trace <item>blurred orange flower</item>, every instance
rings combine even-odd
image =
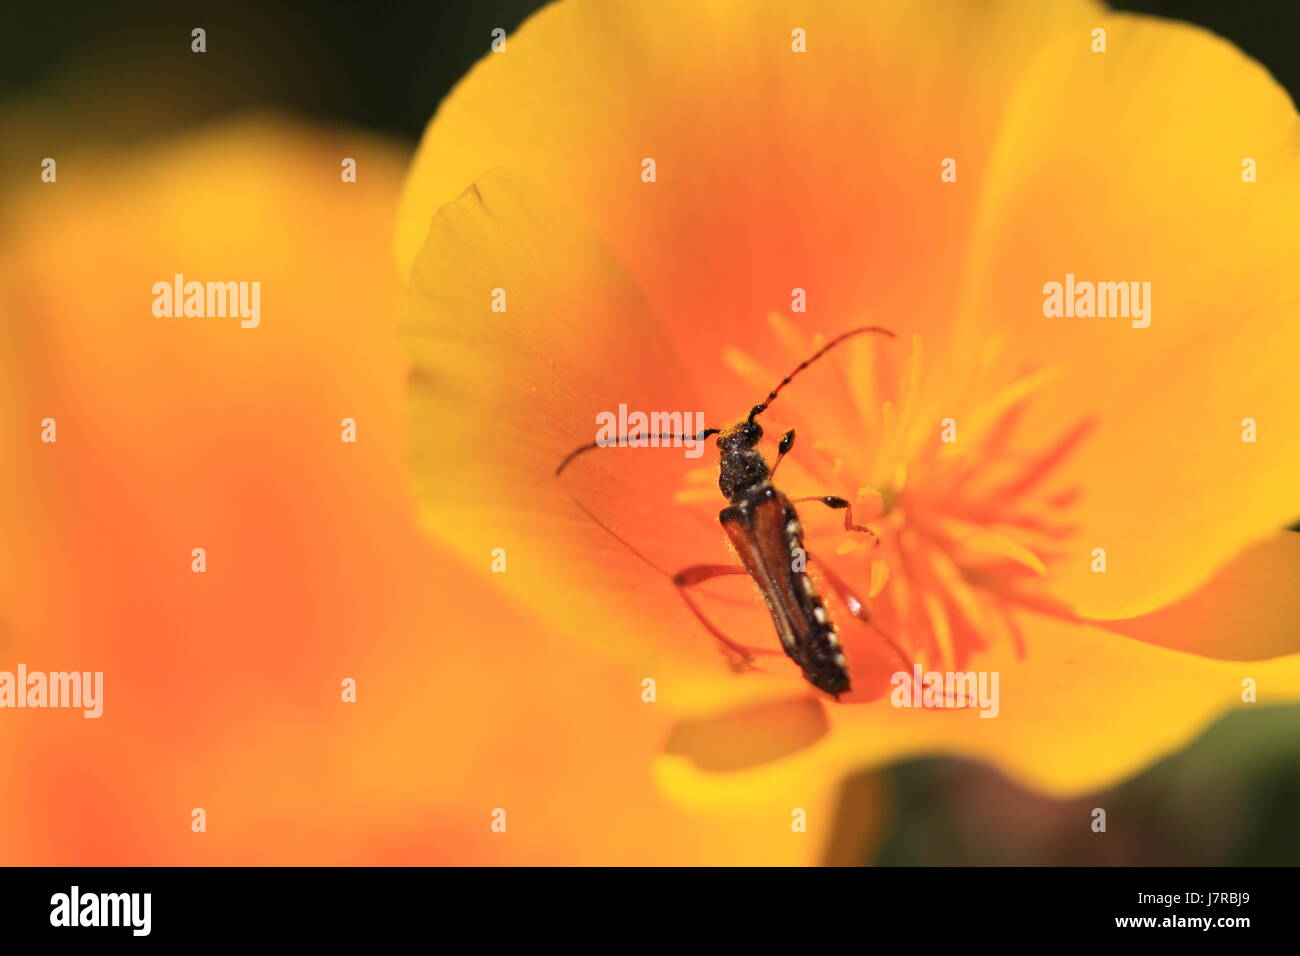
[[[829,789],[776,794],[771,802],[718,813],[676,810],[657,790],[648,765],[668,731],[668,715],[641,702],[638,685],[495,600],[493,589],[423,540],[415,525],[403,451],[405,359],[393,333],[400,284],[389,253],[402,152],[392,144],[349,130],[322,130],[277,116],[228,122],[120,155],[60,150],[56,184],[33,175],[6,196],[0,267],[0,443],[0,668],[104,671],[104,716],[88,721],[77,711],[0,710],[0,864],[801,863],[818,859],[830,834]],[[260,281],[261,324],[245,330],[236,318],[159,318],[151,312],[153,284],[180,272],[197,281]],[[792,833],[789,807],[804,807],[817,825]],[[356,159],[357,182],[340,181],[342,158]],[[57,443],[40,441],[44,418],[57,422]],[[191,571],[195,547],[206,549],[206,572]],[[341,701],[344,679],[356,680],[356,703]],[[206,833],[192,831],[193,809],[206,810]],[[356,422],[356,444],[341,441],[345,418]],[[496,809],[506,810],[506,832],[492,830]]]
[[[796,781],[822,781],[917,750],[982,756],[1036,787],[1063,794],[1106,785],[1176,747],[1254,686],[1271,702],[1300,696],[1300,538],[1282,529],[1300,513],[1292,476],[1300,467],[1294,255],[1300,212],[1296,111],[1266,71],[1208,32],[1081,2],[753,3],[644,2],[554,4],[468,74],[431,122],[407,182],[397,233],[398,258],[409,282],[402,323],[413,360],[411,459],[428,527],[476,565],[500,547],[511,563],[496,585],[545,621],[656,681],[662,703],[684,717],[657,763],[660,780],[680,800],[733,807]],[[714,461],[684,461],[679,451],[602,451],[582,459],[558,482],[551,473],[567,450],[594,437],[596,414],[617,409],[700,410],[715,427],[738,419],[823,338],[868,321],[895,329],[898,341],[856,339],[800,377],[766,415],[767,447],[791,425],[801,436],[777,483],[790,494],[846,497],[884,538],[879,550],[842,529],[842,515],[804,506],[809,546],[867,600],[875,618],[929,668],[1000,673],[1000,716],[895,709],[881,699],[898,664],[871,630],[841,621],[856,692],[837,707],[812,692],[783,658],[760,674],[733,675],[671,586],[576,507],[573,498],[664,570],[725,560]],[[1047,315],[1043,294],[1064,278],[1150,283],[1148,322]],[[754,590],[709,586],[709,611],[744,643],[777,646]]]

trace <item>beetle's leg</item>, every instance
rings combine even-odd
[[[752,665],[753,657],[760,655],[778,655],[783,652],[762,648],[750,648],[733,641],[711,621],[686,589],[716,577],[749,573],[742,565],[692,565],[673,575],[669,574],[611,528],[575,497],[570,496],[577,507],[608,534],[649,567],[670,579],[692,612],[703,625],[733,656],[731,662],[734,668],[741,669]]]
[[[739,669],[749,666],[756,655],[781,655],[780,651],[765,648],[747,647],[728,637],[702,610],[687,589],[703,582],[720,576],[749,574],[742,565],[724,565],[703,564],[690,566],[673,575],[672,580],[683,600],[701,623],[733,656],[732,664]]]
[[[810,554],[809,558],[816,562],[820,571],[830,585],[831,590],[843,605],[853,616],[873,630],[905,664],[909,672],[915,671],[915,662],[907,652],[899,646],[895,640],[873,623],[862,601],[836,573],[829,567],[828,563]],[[950,709],[973,709],[976,705],[968,703],[957,704],[950,696],[945,695],[945,702]]]
[[[846,499],[836,496],[827,495],[823,496],[810,496],[791,499],[792,503],[811,502],[819,502],[833,509],[844,509],[846,513],[844,527],[845,531],[856,531],[868,534],[873,540],[873,547],[878,547],[880,542],[879,536],[867,526],[854,523],[853,519],[852,506]]]
[[[829,584],[834,595],[850,614],[876,632],[907,666],[910,671],[914,665],[912,658],[887,634],[875,625],[863,602],[856,594],[830,567],[828,563],[809,553],[809,558],[816,563],[820,571]]]
[[[781,438],[778,448],[778,454],[769,472],[769,479],[775,475],[776,471],[786,454],[790,451],[793,446],[795,438],[795,429],[791,428]]]

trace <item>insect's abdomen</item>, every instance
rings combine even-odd
[[[744,500],[722,511],[720,519],[745,567],[758,586],[774,622],[784,650],[801,669],[806,679],[818,688],[837,697],[851,688],[846,661],[837,635],[806,569],[806,558],[802,545],[802,529],[794,508],[783,493],[766,484]]]

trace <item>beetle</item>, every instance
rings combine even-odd
[[[707,428],[693,436],[669,434],[620,436],[619,441],[650,438],[703,440],[716,434],[719,453],[719,489],[728,501],[718,518],[740,559],[741,565],[699,564],[668,575],[700,622],[745,665],[759,652],[734,642],[708,618],[686,589],[710,579],[729,574],[746,574],[755,582],[774,623],[784,653],[794,661],[810,684],[837,699],[852,688],[841,640],[806,569],[807,553],[803,547],[803,528],[794,504],[814,501],[845,512],[844,528],[876,537],[869,528],[854,523],[851,503],[833,494],[790,499],[772,483],[773,474],[794,445],[795,429],[788,430],[779,441],[777,456],[771,467],[757,447],[765,432],[755,419],[765,412],[793,378],[839,344],[861,334],[878,334],[893,338],[895,333],[882,327],[870,326],[851,329],[830,340],[781,380],[762,402],[752,407],[745,418],[727,428]],[[864,608],[823,563],[819,565],[851,614],[865,622],[869,620]],[[607,445],[603,442],[590,442],[575,449],[558,464],[555,473],[558,477],[575,457],[589,450]],[[657,570],[661,570],[578,502],[580,508],[623,544]],[[906,656],[886,637],[896,653]]]

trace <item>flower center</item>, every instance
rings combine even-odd
[[[1026,647],[1015,615],[1028,611],[1070,617],[1069,609],[1049,596],[1043,584],[1075,528],[1067,519],[1080,490],[1063,479],[1062,467],[1091,429],[1091,421],[1081,420],[1043,444],[1017,428],[1041,386],[1051,378],[1045,371],[1031,372],[1000,386],[990,385],[991,355],[954,375],[923,376],[921,338],[913,336],[910,355],[900,363],[896,343],[857,342],[836,363],[839,373],[824,368],[819,386],[807,375],[797,401],[793,394],[773,408],[765,425],[770,437],[795,424],[798,435],[795,451],[773,479],[791,497],[832,494],[852,502],[854,524],[868,524],[881,538],[877,548],[868,534],[843,530],[843,511],[817,521],[812,503],[799,506],[808,519],[808,550],[832,561],[838,575],[863,600],[874,622],[926,669],[963,670],[975,654],[1005,640],[1023,657]],[[723,359],[759,395],[774,377],[741,351],[730,348]],[[706,483],[716,481],[716,469],[699,469],[678,500],[705,500]],[[810,347],[789,333],[783,335],[796,362]]]

